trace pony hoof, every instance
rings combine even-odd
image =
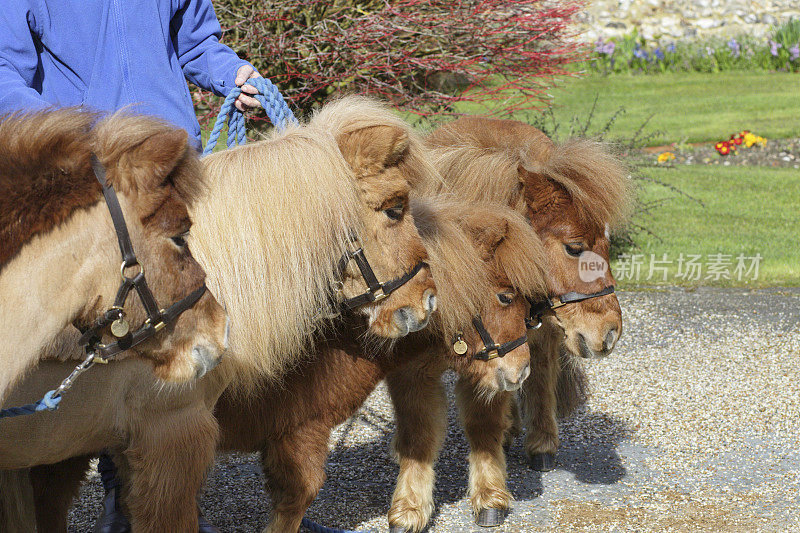
[[[551,453],[534,453],[529,456],[529,461],[530,467],[534,470],[542,472],[547,472],[553,470],[555,467],[555,454]]]
[[[413,533],[413,529],[407,529],[402,526],[394,526],[390,527],[390,533]]]
[[[476,525],[483,527],[497,527],[503,523],[506,515],[506,510],[494,508],[481,509],[476,520]]]

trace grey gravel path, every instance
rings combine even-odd
[[[508,453],[509,485],[517,501],[501,532],[557,531],[689,531],[715,532],[800,531],[800,371],[800,289],[741,290],[704,288],[693,291],[678,289],[621,293],[626,330],[615,353],[607,360],[587,363],[593,393],[587,406],[562,425],[562,446],[555,471],[541,475],[527,468],[520,438]],[[378,388],[358,415],[338,429],[332,441],[327,484],[309,512],[310,518],[329,526],[387,531],[386,514],[397,469],[386,452],[392,431],[390,404],[384,387]],[[211,475],[201,502],[207,516],[225,532],[257,532],[268,521],[269,505],[262,488],[263,479],[254,456],[221,457]],[[466,446],[451,407],[449,433],[437,467],[436,512],[430,532],[488,531],[472,525],[466,494]],[[87,483],[73,512],[70,531],[87,532],[100,507],[99,484],[95,476]]]

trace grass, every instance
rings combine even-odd
[[[637,235],[637,249],[628,252],[645,256],[639,283],[626,279],[619,280],[622,286],[661,284],[661,279],[647,281],[651,253],[658,259],[667,253],[667,259],[675,262],[669,268],[666,283],[681,285],[744,286],[800,286],[800,247],[797,242],[800,229],[800,173],[795,169],[753,167],[679,166],[674,168],[647,168],[642,170],[642,175],[653,177],[675,186],[705,203],[705,208],[685,198],[676,198],[658,208],[645,225],[662,239],[643,234]],[[731,254],[733,263],[728,269],[733,272],[738,254],[748,257],[762,255],[758,280],[708,280],[706,269],[708,254]],[[701,281],[688,281],[675,278],[680,253],[702,255],[703,270]],[[646,185],[642,193],[644,199],[662,198],[672,194],[655,185]],[[611,267],[620,275],[624,266],[618,261]]]
[[[614,122],[611,137],[630,138],[649,116],[653,115],[647,130],[662,132],[649,140],[648,145],[655,146],[676,142],[713,142],[726,138],[732,133],[747,129],[767,138],[800,137],[800,75],[780,72],[725,72],[712,74],[698,73],[671,73],[651,75],[637,75],[589,76],[582,78],[564,80],[562,86],[549,92],[553,97],[555,120],[563,128],[567,127],[574,116],[586,116],[597,96],[597,108],[592,123],[599,128],[621,107],[626,111]],[[536,112],[520,112],[513,117],[528,122],[535,122]],[[481,112],[477,105],[461,104],[457,110],[464,112]]]

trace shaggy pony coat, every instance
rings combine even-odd
[[[42,349],[66,325],[88,326],[112,300],[119,285],[119,249],[111,221],[90,162],[94,153],[106,169],[108,182],[116,189],[139,259],[149,267],[148,280],[156,298],[164,303],[184,296],[203,282],[203,271],[185,250],[176,251],[166,239],[188,229],[187,203],[194,202],[201,192],[200,168],[196,155],[189,150],[186,133],[155,119],[119,113],[98,122],[98,116],[78,109],[61,109],[11,115],[0,120],[0,292],[5,302],[0,318],[0,368],[0,403],[7,388],[40,357]],[[162,334],[161,339],[132,350],[153,360],[161,377],[176,381],[194,379],[196,370],[185,350],[164,351],[168,339]],[[177,323],[186,324],[189,316],[223,319],[221,310],[208,294]],[[144,318],[140,305],[125,306],[129,321],[139,324]],[[187,328],[179,324],[178,329],[184,337]]]

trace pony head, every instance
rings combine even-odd
[[[353,177],[360,202],[361,242],[365,256],[379,281],[384,282],[401,278],[421,265],[416,274],[384,299],[360,307],[358,311],[368,318],[369,332],[380,337],[397,338],[425,327],[437,305],[436,290],[427,262],[427,254],[408,208],[410,192],[418,182],[439,175],[429,162],[426,150],[411,127],[375,100],[350,96],[328,103],[312,118],[309,125],[326,131],[333,135]],[[367,283],[354,261],[349,261],[344,272],[343,291],[346,298],[368,291]]]
[[[554,143],[538,129],[519,122],[478,117],[463,117],[434,131],[427,140],[436,154],[437,167],[460,196],[469,199],[487,198],[509,205],[525,215],[539,235],[545,248],[548,292],[552,298],[573,291],[590,295],[616,283],[609,266],[610,229],[625,219],[630,202],[630,183],[624,168],[601,144],[584,140],[571,140],[561,144]],[[554,313],[565,333],[563,347],[574,355],[582,357],[601,357],[610,353],[622,331],[621,311],[616,295],[611,294],[560,307]]]

